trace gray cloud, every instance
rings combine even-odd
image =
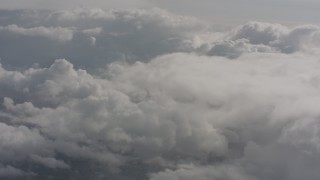
[[[4,166],[6,167],[0,166],[0,177],[3,178],[12,178],[24,176],[28,173],[26,173],[23,171],[15,168],[11,166]]]
[[[241,167],[224,165],[219,166],[199,167],[192,165],[181,165],[178,169],[174,171],[170,170],[169,169],[163,172],[158,173],[151,176],[151,180],[181,180],[179,179],[188,180],[198,179],[201,180],[209,179],[238,180],[252,180],[255,178],[248,176],[250,175],[243,174]]]
[[[15,35],[19,35],[35,37],[45,37],[50,39],[59,41],[64,42],[72,40],[73,36],[73,35],[72,31],[66,28],[56,27],[58,28],[50,28],[40,27],[26,28],[18,27],[18,26],[14,24],[12,25],[4,26],[0,26],[0,31],[6,31]]]
[[[179,51],[184,52],[189,51],[194,48],[192,32],[198,31],[205,25],[195,19],[172,14],[160,9],[146,10],[109,10],[109,11],[98,9],[76,9],[72,11],[21,11],[17,18],[12,17],[13,21],[9,24],[5,21],[0,28],[0,39],[5,45],[0,48],[2,63],[5,66],[25,67],[34,63],[49,66],[55,59],[66,58],[78,67],[95,68],[104,66],[108,63],[119,60],[128,62],[143,61],[148,61],[152,58],[162,54],[170,53]],[[3,11],[4,15],[10,12]],[[30,24],[20,23],[26,21]]]
[[[0,69],[0,177],[44,179],[137,179],[168,180],[214,179],[285,180],[318,179],[320,166],[319,109],[320,65],[318,59],[319,27],[308,25],[290,28],[277,24],[250,22],[226,32],[212,32],[208,26],[194,19],[175,15],[158,9],[153,12],[145,10],[107,11],[96,9],[78,9],[73,11],[44,11],[26,12],[31,25],[19,20],[1,24],[0,38],[9,43],[0,47],[3,65]]]
[[[224,39],[216,41],[212,43],[202,45],[202,50],[200,50],[210,56],[222,56],[227,57],[232,59],[240,56],[244,53],[281,53],[290,54],[298,52],[306,52],[315,54],[319,52],[316,47],[319,45],[319,27],[314,25],[296,26],[298,27],[290,28],[277,24],[275,24],[256,22],[250,22],[246,24],[239,26],[223,37]]]
[[[75,70],[71,64],[65,60],[58,60],[49,68],[29,69],[23,72],[2,70],[0,75],[20,88],[16,89],[5,84],[0,87],[13,88],[7,92],[15,92],[13,97],[9,93],[3,95],[17,100],[5,98],[2,113],[8,117],[10,124],[2,123],[2,146],[11,151],[3,151],[1,161],[9,165],[12,159],[23,163],[27,157],[33,163],[39,164],[47,168],[70,168],[74,171],[77,167],[68,160],[82,158],[88,161],[106,164],[112,169],[119,169],[105,172],[113,174],[118,172],[125,177],[124,165],[129,164],[135,159],[146,166],[155,166],[152,171],[141,165],[141,173],[147,171],[146,175],[153,179],[188,179],[213,177],[223,179],[294,179],[302,176],[311,179],[318,177],[319,162],[317,158],[319,153],[317,119],[319,115],[316,106],[319,96],[317,82],[319,63],[315,58],[307,58],[302,54],[287,55],[275,54],[253,54],[243,55],[235,61],[217,57],[208,57],[189,54],[173,54],[157,58],[148,63],[137,63],[133,65],[114,63],[107,68],[106,78],[95,77],[82,70]],[[189,163],[193,164],[187,172],[182,166]],[[311,163],[313,168],[306,168],[303,163]],[[15,157],[8,152],[15,152]],[[86,173],[93,173],[87,169]],[[31,86],[35,88],[28,91]]]

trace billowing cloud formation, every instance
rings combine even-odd
[[[236,180],[286,180],[319,179],[320,157],[319,106],[320,62],[318,56],[318,27],[309,25],[291,28],[276,24],[251,22],[224,33],[208,32],[208,30],[190,23],[190,19],[169,14],[161,10],[152,13],[148,11],[120,11],[85,10],[81,9],[69,12],[37,12],[47,14],[46,18],[33,22],[34,27],[27,27],[17,21],[2,26],[8,34],[0,36],[23,44],[32,41],[38,41],[45,45],[71,48],[65,50],[66,54],[52,50],[60,56],[71,54],[81,56],[88,52],[89,61],[73,59],[55,59],[52,64],[31,65],[38,62],[25,58],[13,63],[3,58],[4,65],[0,67],[0,177],[16,179],[28,177],[36,179],[126,179],[176,180],[207,179]],[[73,35],[68,41],[56,41],[54,33],[37,34],[43,31],[53,32],[61,27]],[[122,59],[107,55],[112,51],[131,58]],[[78,47],[84,47],[82,43],[88,43],[82,52],[75,53]],[[21,69],[24,59],[30,67]],[[97,56],[104,57],[109,60],[99,61]],[[48,57],[50,55],[39,52],[40,56]],[[19,29],[11,32],[8,27]],[[0,48],[14,48],[9,45]]]
[[[146,64],[138,63],[131,65],[111,64],[107,71],[107,78],[95,77],[82,70],[74,70],[71,64],[65,60],[58,60],[48,69],[29,69],[23,72],[1,70],[1,87],[7,90],[0,93],[5,97],[3,103],[1,131],[1,161],[11,167],[12,160],[20,162],[29,161],[44,168],[75,169],[69,159],[82,159],[108,165],[113,168],[120,168],[134,160],[149,166],[154,165],[156,169],[167,168],[174,169],[151,175],[154,180],[168,177],[188,179],[211,177],[230,179],[253,177],[260,179],[264,177],[275,179],[291,179],[300,175],[310,179],[318,177],[319,162],[318,119],[319,113],[316,106],[319,97],[317,81],[319,64],[317,59],[300,55],[248,55],[234,61],[215,57],[211,58],[188,54],[175,54],[157,58]],[[189,170],[175,169],[179,163],[193,163]],[[27,168],[16,163],[19,169]],[[310,168],[304,163],[310,163]]]
[[[258,22],[250,22],[246,24],[238,27],[233,30],[224,37],[224,39],[216,41],[212,43],[202,45],[202,49],[207,50],[207,54],[211,56],[222,56],[227,57],[232,59],[240,56],[244,53],[265,52],[279,52],[287,54],[304,51],[310,53],[315,53],[319,50],[316,48],[319,44],[319,27],[314,25],[308,25],[295,27],[290,29],[290,28],[277,24],[264,23]]]
[[[299,51],[315,52],[313,48],[319,45],[319,27],[309,25],[290,28],[277,24],[251,22],[224,33],[212,32],[209,24],[192,18],[175,15],[161,9],[145,10],[117,10],[81,9],[70,11],[1,11],[4,17],[0,22],[0,40],[6,45],[0,48],[2,62],[3,66],[26,67],[31,64],[37,64],[41,66],[49,66],[56,59],[65,58],[77,67],[95,68],[102,67],[111,62],[122,60],[121,61],[132,63],[138,61],[146,62],[157,56],[177,52],[191,52],[213,56],[224,56],[232,59],[240,56],[244,53],[267,52],[280,52],[289,54]],[[13,21],[7,21],[8,17]]]
[[[72,11],[3,11],[4,16],[12,17],[12,21],[8,22],[0,19],[0,41],[7,45],[0,48],[0,53],[3,65],[9,66],[22,67],[35,63],[45,66],[52,64],[55,59],[65,58],[78,67],[95,68],[103,66],[113,61],[120,60],[128,62],[143,61],[148,61],[152,58],[158,55],[180,51],[185,52],[189,51],[194,48],[194,37],[193,32],[201,30],[205,25],[195,19],[171,14],[161,9],[145,10],[130,10],[124,11],[93,9],[76,9]]]

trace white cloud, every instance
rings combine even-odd
[[[234,41],[232,40],[227,40],[219,42],[219,41],[214,43],[210,46],[213,46],[208,50],[207,55],[212,56],[220,56],[227,57],[232,59],[236,58],[240,56],[244,53],[257,53],[259,52],[264,53],[268,53],[277,52],[277,50],[269,46],[262,44],[251,44],[248,39],[238,39]]]
[[[64,42],[72,40],[73,36],[73,34],[72,30],[66,28],[58,27],[54,28],[38,27],[28,28],[18,27],[18,26],[14,24],[12,25],[4,26],[0,26],[0,31],[7,31],[14,34],[27,36],[36,37],[43,37],[62,42]]]
[[[6,43],[0,47],[4,65],[0,67],[0,147],[0,176],[25,176],[29,174],[38,179],[68,177],[79,179],[98,178],[163,180],[162,179],[238,179],[261,180],[268,179],[281,180],[317,179],[320,175],[318,170],[320,166],[319,109],[320,65],[318,56],[319,27],[308,25],[290,28],[277,24],[250,22],[227,32],[210,32],[206,25],[191,18],[179,16],[157,9],[153,12],[145,10],[111,11],[79,9],[72,11],[45,11],[46,16],[32,16],[29,26],[18,21],[1,26],[0,36]],[[71,30],[72,38],[64,43],[59,43],[59,28]],[[32,66],[32,57],[47,63]],[[53,54],[71,60],[54,58]],[[30,51],[30,42],[36,47]],[[47,59],[56,59],[51,65]],[[18,60],[12,63],[11,58]]]
[[[24,127],[16,127],[3,123],[1,146],[9,148],[23,157],[36,154],[30,157],[34,162],[52,168],[73,166],[56,159],[54,153],[60,153],[69,158],[85,158],[91,161],[110,164],[109,166],[120,167],[134,157],[145,163],[149,163],[166,168],[170,168],[181,161],[187,163],[200,163],[187,171],[182,169],[159,172],[152,175],[152,179],[174,178],[187,179],[215,177],[225,179],[270,177],[274,179],[289,179],[299,173],[311,179],[318,176],[316,169],[320,164],[316,157],[320,154],[318,143],[316,121],[319,114],[315,108],[306,108],[312,105],[316,106],[319,96],[317,82],[319,63],[315,57],[302,54],[285,55],[277,54],[255,54],[244,55],[232,61],[222,57],[208,57],[189,54],[173,54],[157,58],[148,63],[138,63],[131,65],[111,64],[107,70],[108,79],[95,77],[82,70],[74,70],[72,64],[64,60],[57,60],[49,69],[30,69],[23,72],[1,70],[2,79],[6,79],[20,88],[7,91],[15,92],[13,97],[10,93],[3,95],[17,100],[5,99],[3,113],[7,114],[15,124],[31,124],[34,130]],[[313,169],[304,168],[302,162],[308,162],[310,157],[314,157]],[[156,163],[159,157],[168,163]],[[3,162],[5,158],[13,159],[7,154],[1,158]],[[213,166],[221,161],[226,165]],[[250,168],[254,164],[258,164],[258,168]],[[263,169],[271,170],[270,174],[263,171]],[[306,121],[303,117],[308,117],[311,121]],[[28,91],[22,89],[30,89],[32,84],[33,89]],[[16,88],[3,84],[7,88]],[[23,103],[14,103],[23,99]],[[281,171],[286,168],[286,172]]]
[[[98,28],[88,29],[82,30],[83,33],[87,35],[91,35],[91,36],[100,34],[102,32],[102,28],[96,27]]]

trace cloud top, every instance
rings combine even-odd
[[[0,89],[0,177],[15,179],[23,178],[44,179],[136,179],[169,180],[183,179],[260,180],[268,179],[283,180],[318,179],[320,166],[319,109],[320,65],[318,56],[319,26],[307,25],[290,28],[277,24],[250,22],[225,32],[213,32],[209,25],[191,18],[175,15],[159,9],[153,12],[146,10],[107,11],[96,9],[79,9],[72,11],[47,11],[25,12],[29,23],[23,22],[21,17],[13,19],[9,24],[0,20],[0,39],[8,43],[1,46]]]

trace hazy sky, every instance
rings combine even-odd
[[[203,18],[215,20],[236,21],[259,20],[285,22],[283,23],[292,22],[310,22],[319,23],[318,18],[320,14],[318,10],[320,6],[320,2],[313,0],[270,0],[266,1],[260,0],[173,0],[120,0],[107,0],[109,1],[101,0],[67,0],[69,1],[59,0],[54,1],[48,0],[0,0],[1,8],[4,9],[31,8],[60,9],[70,9],[78,7],[95,7],[108,9],[111,8],[121,9],[126,8],[139,8],[158,7],[166,9],[176,13],[200,17]]]
[[[190,0],[176,0],[172,3],[174,1],[166,0],[154,0],[153,2],[159,6],[165,8],[181,13],[190,15],[194,15],[207,18],[208,19],[216,17],[228,19],[251,20],[255,20],[262,19],[260,20],[279,21],[318,21],[318,17],[320,14],[318,10],[320,3],[316,1],[310,0],[303,1],[301,0],[266,0],[268,1],[260,0],[202,0],[198,1]]]

